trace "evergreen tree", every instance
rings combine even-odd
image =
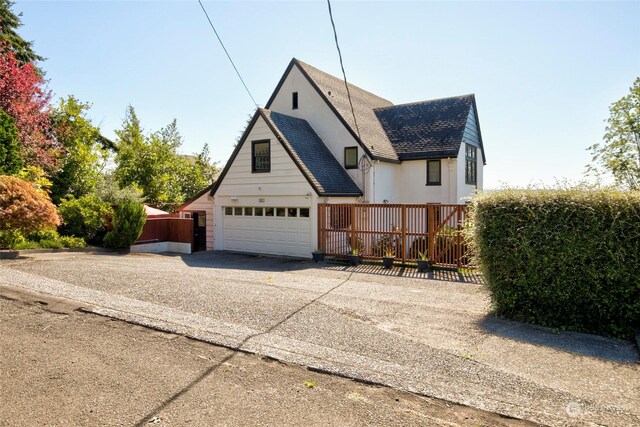
[[[20,18],[22,15],[21,13],[17,15],[10,10],[14,3],[9,0],[0,0],[0,52],[12,51],[22,65],[44,60],[44,58],[36,54],[32,48],[32,42],[24,40],[16,31],[22,24]]]

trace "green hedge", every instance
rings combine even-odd
[[[478,263],[490,289],[495,313],[513,319],[563,329],[582,331],[629,339],[640,330],[640,193],[605,190],[577,190],[507,190],[479,195],[471,205],[467,236],[476,254]]]

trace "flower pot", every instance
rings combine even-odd
[[[325,254],[322,252],[312,252],[312,257],[314,262],[323,262],[324,260]]]
[[[392,257],[383,257],[383,267],[386,269],[391,269],[393,266],[394,258]]]
[[[348,257],[350,265],[355,266],[359,265],[361,261],[361,256],[359,255],[349,255]]]
[[[424,272],[428,270],[429,268],[429,260],[417,260],[417,265],[419,273],[420,272]]]

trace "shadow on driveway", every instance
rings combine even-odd
[[[519,341],[553,348],[564,351],[619,363],[639,363],[639,355],[635,345],[630,341],[619,340],[596,335],[569,331],[559,331],[544,327],[526,324],[492,316],[487,316],[478,323],[485,332]]]
[[[372,274],[391,277],[401,277],[415,279],[424,279],[479,284],[484,284],[482,276],[478,273],[467,273],[463,274],[455,271],[441,270],[431,270],[427,272],[419,272],[416,268],[399,266],[395,266],[391,269],[384,269],[381,264],[361,264],[357,266],[352,266],[337,262],[324,262],[314,263],[313,261],[293,258],[288,258],[215,251],[208,251],[179,256],[183,262],[190,267],[250,270],[273,272],[296,271],[314,268],[355,273]],[[161,254],[159,255],[176,256],[175,254]]]

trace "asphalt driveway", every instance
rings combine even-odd
[[[94,312],[190,336],[330,372],[390,386],[544,424],[573,424],[640,425],[640,366],[634,344],[589,335],[551,331],[489,317],[489,299],[485,288],[472,276],[465,282],[426,279],[408,270],[389,273],[366,266],[354,268],[297,261],[203,252],[186,256],[58,253],[33,255],[21,260],[0,262],[0,285],[41,292],[85,302]],[[443,272],[441,279],[459,278]]]

